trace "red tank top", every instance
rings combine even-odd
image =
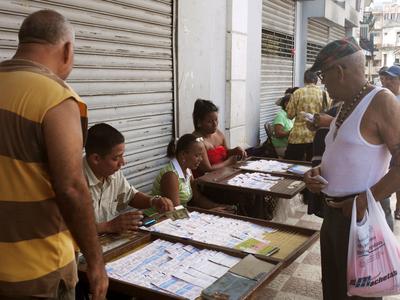
[[[223,146],[221,145],[209,150],[207,150],[207,155],[211,165],[217,164],[226,160],[228,153],[227,154],[227,149]]]
[[[217,164],[226,160],[228,156],[228,154],[227,150],[224,146],[220,145],[212,149],[207,150],[207,154],[210,164],[213,165]],[[200,177],[200,176],[204,175],[204,172],[203,172],[198,169],[197,170],[193,170],[193,174],[194,178]]]

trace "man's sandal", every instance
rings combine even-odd
[[[394,212],[394,216],[396,220],[400,220],[400,209],[396,209]]]

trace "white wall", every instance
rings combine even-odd
[[[211,100],[219,107],[219,128],[225,132],[228,141],[232,142],[231,146],[235,146],[239,143],[251,146],[256,146],[258,138],[261,52],[261,28],[262,0],[179,0],[178,4],[177,63],[177,92],[178,96],[177,111],[177,119],[178,135],[193,131],[192,117],[193,105],[197,98],[203,98]]]
[[[178,118],[177,123],[179,136],[193,131],[192,117],[193,105],[197,98],[202,98],[211,100],[219,107],[220,111],[219,117],[221,130],[223,130],[225,117],[225,96],[226,74],[226,0],[182,0],[178,2],[178,14],[177,61],[178,65],[177,84],[178,101],[177,106],[177,110]]]
[[[248,43],[247,48],[247,64],[246,97],[246,144],[253,146],[257,144],[259,136],[259,121],[260,115],[259,111],[260,105],[260,87],[261,65],[261,40],[262,18],[262,0],[250,0],[248,8],[248,35],[247,39]]]

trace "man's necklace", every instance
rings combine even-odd
[[[336,128],[334,133],[334,137],[335,139],[339,129],[343,123],[348,117],[351,113],[356,105],[360,101],[361,97],[367,88],[369,84],[368,80],[358,93],[348,105],[347,105],[343,103],[340,109],[339,114],[336,120],[335,124]]]

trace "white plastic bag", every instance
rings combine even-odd
[[[381,206],[375,200],[369,188],[367,192],[368,210],[362,222],[357,223],[356,216],[356,200],[353,205],[348,250],[347,276],[348,296],[377,297],[398,294],[400,293],[400,246],[386,222],[384,212]]]

